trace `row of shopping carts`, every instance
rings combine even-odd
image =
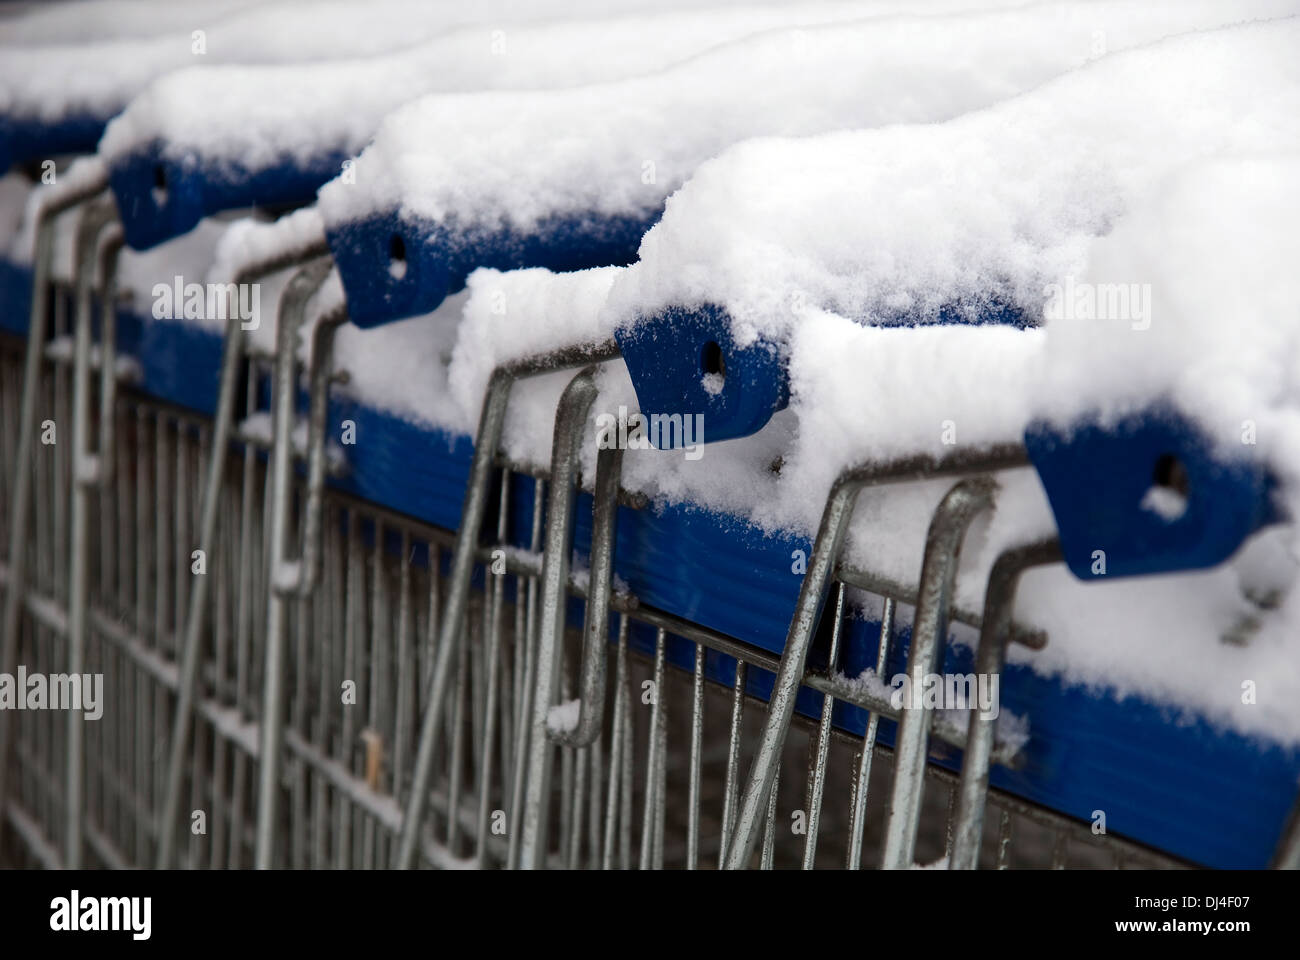
[[[93,154],[101,131],[82,116],[4,144],[32,176],[25,216],[31,257],[4,264],[0,399],[5,599],[0,674],[103,675],[102,711],[0,710],[0,822],[7,861],[49,867],[884,867],[1298,865],[1294,753],[1197,724],[1170,724],[1159,709],[1096,697],[1007,661],[1007,647],[1051,642],[1013,617],[1021,574],[1055,563],[1087,576],[1092,529],[1109,524],[1111,574],[1166,573],[1220,562],[1275,515],[1265,468],[1214,463],[1187,422],[1155,415],[1119,430],[1031,434],[1024,443],[862,464],[837,479],[815,539],[769,536],[733,516],[650,502],[621,483],[622,451],[600,450],[592,477],[581,469],[600,365],[627,362],[644,408],[690,404],[680,384],[699,380],[699,339],[724,340],[729,379],[747,384],[716,441],[757,431],[788,399],[787,372],[770,353],[733,349],[713,315],[676,316],[662,328],[683,341],[669,364],[634,338],[579,344],[514,360],[493,371],[474,438],[421,427],[370,408],[340,390],[332,342],[349,320],[374,325],[432,309],[477,266],[574,269],[629,261],[649,220],[548,220],[536,235],[460,238],[382,208],[335,229],[292,230],[238,265],[234,284],[278,282],[273,345],[255,345],[234,315],[221,332],[142,314],[115,289],[122,250],[172,241],[205,217],[253,204],[279,212],[306,202],[339,167],[334,154],[252,171],[187,153],[179,162],[159,139],[114,158],[84,157],[38,186],[48,150]],[[950,481],[929,522],[917,580],[905,584],[844,562],[844,545],[857,497],[867,487]],[[1000,475],[1036,468],[1056,511],[1060,536],[1013,545],[994,563],[979,611],[952,602],[964,533],[996,505]],[[922,678],[937,668],[1001,677],[1004,702],[1032,707],[1028,739],[1006,735],[989,715],[952,716],[894,706],[886,690],[850,680],[864,670]],[[549,465],[514,462],[501,438],[518,383],[559,372],[570,378],[556,407]],[[1152,528],[1113,484],[1128,471],[1145,486],[1170,457],[1196,493],[1180,523]],[[973,651],[948,646],[954,621],[977,633]],[[1081,464],[1108,463],[1106,483],[1080,482]],[[369,439],[352,449],[333,444],[347,422]],[[1166,758],[1163,778],[1140,775],[1152,754]],[[790,556],[802,550],[807,572],[790,577]],[[71,270],[57,269],[58,249],[71,250]],[[325,296],[341,276],[344,297]]]

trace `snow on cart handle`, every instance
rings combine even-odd
[[[1197,2],[1054,4],[960,16],[879,18],[818,28],[773,31],[713,50],[655,75],[567,90],[424,97],[391,113],[351,169],[322,188],[319,202],[356,324],[363,327],[431,311],[478,267],[572,270],[634,261],[644,231],[662,215],[666,199],[703,162],[739,140],[756,136],[800,135],[905,122],[933,122],[977,110],[1050,79],[1097,56],[1096,35],[1104,32],[1107,49],[1122,49],[1174,34],[1297,10],[1290,0],[1259,0],[1247,5],[1201,0]],[[900,82],[907,84],[909,96],[897,96]]]
[[[627,14],[520,24],[505,32],[483,24],[460,27],[413,47],[366,57],[305,64],[225,65],[179,70],[156,79],[109,124],[98,150],[109,165],[130,244],[139,250],[187,231],[205,215],[255,205],[309,203],[323,183],[349,170],[349,160],[362,150],[386,113],[425,94],[497,90],[551,89],[614,80],[657,71],[725,42],[774,27],[816,24],[896,12],[895,0],[822,0],[816,3]]]
[[[642,244],[640,261],[620,275],[609,293],[605,321],[616,331],[643,413],[702,416],[712,441],[752,434],[789,403],[794,381],[806,396],[851,397],[857,372],[840,352],[808,331],[1018,319],[1047,325],[1090,324],[1076,346],[1081,361],[1112,327],[1132,344],[1154,343],[1149,292],[1140,286],[1113,317],[1105,300],[1074,317],[1076,300],[1058,303],[1060,289],[1091,290],[1086,251],[1183,167],[1222,155],[1300,149],[1300,71],[1289,51],[1300,41],[1300,22],[1291,18],[1170,39],[1144,49],[1117,53],[989,110],[942,124],[894,127],[799,140],[766,140],[743,144],[701,166]],[[1250,533],[1279,519],[1268,469],[1248,446],[1226,455],[1204,426],[1165,401],[1160,381],[1100,424],[1090,422],[1088,404],[1105,405],[1105,394],[1044,388],[1042,410],[1029,397],[1019,414],[1029,451],[1054,508],[1068,566],[1079,577],[1119,576],[1215,566],[1229,557]],[[996,340],[964,360],[995,382],[1002,376]],[[890,442],[891,423],[867,422],[851,437],[867,449]],[[1039,417],[1047,407],[1078,398],[1077,408]],[[914,391],[942,371],[916,368]],[[1248,345],[1237,352],[1246,363],[1256,354]],[[1180,107],[1189,98],[1199,104],[1196,113]]]
[[[0,173],[15,164],[45,159],[58,154],[92,151],[107,122],[153,79],[187,67],[229,63],[305,63],[349,57],[364,57],[417,44],[458,26],[481,23],[507,36],[519,22],[570,14],[583,7],[600,9],[596,4],[575,4],[573,0],[534,0],[522,14],[520,5],[504,0],[482,0],[473,4],[431,4],[421,0],[372,0],[360,6],[347,0],[317,0],[310,4],[282,0],[277,3],[240,5],[213,3],[187,8],[186,22],[158,35],[154,29],[128,30],[110,40],[94,34],[87,43],[70,43],[62,32],[57,45],[15,47],[0,57]],[[180,108],[201,122],[215,104],[209,99],[200,107],[189,101]],[[38,38],[49,29],[37,25],[32,29]],[[651,4],[630,0],[632,9]]]

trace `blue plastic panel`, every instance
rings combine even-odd
[[[1029,737],[1020,769],[992,768],[991,785],[1083,820],[1091,820],[1096,810],[1104,811],[1108,830],[1211,868],[1262,868],[1268,864],[1293,803],[1300,775],[1300,751],[1214,728],[1205,722],[1132,695],[1122,701],[1036,673],[1026,665],[1007,665],[1000,683],[1000,709],[1029,719]],[[880,625],[869,623],[856,627],[841,668],[850,676],[875,663]],[[910,627],[899,625],[884,674],[885,680],[904,671],[910,642]],[[964,674],[975,672],[970,648],[949,644],[943,671]],[[863,711],[837,703],[835,720],[846,729],[860,734],[866,726]],[[954,771],[960,767],[961,751],[938,743],[931,754]],[[885,744],[894,743],[895,723],[882,720],[878,735]]]
[[[58,122],[52,123],[36,117],[17,117],[0,115],[0,174],[8,171],[11,166],[44,160],[68,154],[93,152],[110,117],[87,114],[69,115]]]
[[[30,319],[32,286],[33,279],[31,267],[15,263],[0,258],[0,330],[18,335],[26,335]]]
[[[789,404],[789,377],[779,345],[763,341],[742,347],[735,345],[727,312],[721,307],[709,305],[693,310],[672,308],[649,323],[638,323],[617,331],[616,337],[636,391],[642,415],[703,416],[704,440],[712,442],[750,435],[763,427],[775,412]],[[667,444],[661,430],[651,433],[651,441],[659,446],[684,445],[679,434],[669,434]]]
[[[612,218],[593,214],[556,217],[542,222],[536,229],[525,234],[510,228],[461,229],[453,220],[441,223],[415,222],[388,212],[330,230],[328,240],[347,295],[352,322],[363,328],[435,310],[444,298],[463,289],[470,273],[481,266],[505,270],[532,267],[569,271],[634,262],[642,235],[660,215],[656,210],[653,216]]]
[[[195,154],[182,159],[166,156],[162,144],[154,143],[129,155],[110,169],[110,184],[117,201],[127,242],[133,249],[146,249],[190,231],[202,218],[227,210],[256,206],[275,207],[297,206],[313,201],[318,188],[338,173],[345,156],[340,153],[326,153],[311,158],[290,160],[273,167],[251,170],[234,160],[215,163]]]
[[[725,308],[714,303],[692,307],[671,307],[653,317],[640,318],[615,333],[635,388],[642,415],[663,414],[703,415],[706,440],[717,441],[747,436],[760,430],[776,412],[789,404],[788,359],[784,343],[763,340],[741,347],[734,342],[731,317]],[[945,307],[928,323],[1029,326],[1029,316],[1013,307],[996,303],[976,309]],[[888,322],[907,326],[910,318],[901,315]]]
[[[145,392],[179,406],[211,416],[215,413],[218,393],[223,344],[223,338],[220,334],[181,322],[135,317],[126,322],[138,326],[140,342],[138,353],[142,376],[139,388]]]
[[[1026,431],[1026,447],[1046,491],[1056,519],[1065,558],[1072,573],[1082,579],[1149,574],[1211,567],[1227,560],[1253,531],[1281,519],[1272,497],[1273,482],[1262,464],[1248,458],[1226,463],[1213,457],[1209,443],[1194,425],[1170,409],[1159,408],[1127,419],[1108,429],[1085,421],[1069,431],[1038,423]],[[1185,499],[1185,511],[1174,519],[1142,506],[1153,485],[1164,485]]]
[[[331,440],[336,443],[343,435],[343,423],[350,420],[355,443],[342,447],[348,464],[347,473],[332,480],[332,485],[364,499],[384,505],[396,511],[451,530],[458,529],[474,446],[469,436],[451,434],[409,422],[348,399],[336,399],[330,405]]]

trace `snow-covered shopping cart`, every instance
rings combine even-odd
[[[559,1],[532,15],[389,2],[359,18],[354,4],[210,4],[212,61],[191,65],[173,49],[190,31],[163,26],[15,65],[3,114],[0,400],[5,602],[0,664],[14,708],[0,710],[0,857],[39,866],[574,868],[1299,866],[1295,511],[1294,222],[1300,93],[1296,4],[1281,0],[985,5],[937,0],[918,13],[881,0],[607,11]],[[77,84],[63,83],[59,56],[95,65]],[[276,42],[278,24],[303,24],[302,44]],[[128,71],[114,43],[141,52]]]

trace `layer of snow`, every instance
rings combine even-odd
[[[1010,230],[998,248],[981,230],[991,217],[1021,222],[1046,199],[1065,195],[1082,214],[1066,261],[1080,282],[1147,281],[1155,288],[1150,327],[1051,318],[1042,329],[862,326],[869,309],[848,318],[811,305],[792,323],[780,318],[792,357],[793,403],[757,436],[710,446],[701,465],[670,451],[627,451],[623,482],[662,500],[693,502],[745,516],[764,527],[812,535],[833,478],[850,463],[920,452],[945,453],[944,421],[953,421],[960,445],[1018,440],[1029,417],[1046,411],[1069,417],[1104,406],[1114,415],[1166,393],[1202,418],[1229,410],[1237,443],[1244,408],[1269,440],[1265,452],[1295,491],[1294,444],[1300,377],[1294,231],[1300,164],[1294,152],[1296,76],[1279,51],[1295,48],[1295,25],[1222,32],[1107,60],[1000,109],[1004,132],[1025,131],[1015,118],[1061,118],[1042,142],[1054,145],[1085,103],[1112,124],[1090,141],[1067,140],[1061,153],[1090,161],[1064,170],[1046,162],[1047,147],[1006,171],[992,155],[962,187],[999,203],[960,205],[926,164],[927,152],[910,147],[882,198],[912,190],[911,215],[884,218],[871,246],[840,235],[836,248],[896,255],[899,275],[930,258],[899,224],[951,224],[941,238],[972,261],[1062,263],[1049,241],[1076,221],[1056,218],[1022,242]],[[1228,565],[1200,573],[1083,585],[1059,567],[1026,575],[1017,616],[1051,635],[1046,651],[1013,650],[1012,659],[1119,696],[1137,693],[1240,731],[1290,742],[1300,741],[1300,595],[1291,529],[1261,533]],[[445,345],[458,303],[396,331],[361,333],[347,363],[358,391],[397,413],[471,432],[491,367],[522,355],[607,337],[620,315],[599,303],[646,267],[567,274],[480,271],[473,276],[441,397],[426,365],[421,396],[371,389],[393,357],[433,338]],[[705,300],[727,290],[727,268],[749,249],[744,225],[781,221],[757,242],[784,236],[805,242],[855,216],[836,203],[877,198],[852,189],[895,161],[858,155],[837,180],[768,176],[768,190],[735,196],[719,174],[692,227],[712,234],[696,243],[684,222],[674,240],[714,270]],[[936,481],[862,493],[846,558],[882,577],[915,583],[928,520],[950,482]],[[978,610],[987,571],[1005,546],[1053,533],[1053,516],[1032,470],[1003,474],[997,513],[976,523],[966,541],[956,601]],[[511,457],[546,464],[556,401],[570,373],[557,373],[517,386],[504,442]],[[605,365],[595,413],[637,406],[621,362]],[[749,283],[765,281],[802,255],[819,265],[841,263],[813,244],[747,268]],[[1032,131],[1000,143],[986,126],[961,134],[1008,159],[1023,156]],[[877,136],[915,136],[923,145],[983,119],[977,116],[940,127],[887,131]],[[812,182],[823,202],[769,185]],[[763,143],[733,151],[775,154],[804,144]],[[924,292],[937,278],[921,269],[905,292]],[[1105,224],[1097,228],[1084,196],[1105,204]],[[1224,95],[1217,103],[1195,80],[1204,72]],[[868,290],[877,278],[867,257],[856,281]],[[1256,703],[1242,704],[1242,683],[1256,683]],[[824,153],[850,137],[814,141]],[[1269,593],[1282,598],[1275,610],[1256,603]],[[584,449],[584,471],[590,477],[595,449]],[[1043,287],[1024,282],[1042,308]]]
[[[549,710],[547,716],[547,728],[556,733],[570,732],[576,729],[580,718],[581,699],[572,699],[560,704],[553,705]]]
[[[1104,58],[1015,99],[944,123],[745,143],[702,166],[646,240],[637,266],[573,273],[477,271],[466,290],[432,314],[366,332],[345,325],[336,344],[337,365],[350,374],[342,389],[383,410],[457,434],[472,434],[492,367],[556,347],[605,340],[617,326],[672,303],[718,302],[732,310],[740,335],[777,337],[789,346],[792,404],[756,436],[707,446],[703,460],[687,461],[679,451],[627,450],[623,483],[662,502],[691,502],[750,519],[764,529],[813,535],[833,479],[848,464],[919,452],[946,453],[944,423],[951,420],[961,447],[1017,440],[1029,417],[1046,414],[1065,422],[1088,410],[1111,418],[1169,395],[1230,450],[1248,419],[1293,503],[1300,486],[1300,275],[1293,226],[1300,214],[1300,27],[1293,21],[1203,33]],[[1300,743],[1300,594],[1292,529],[1259,534],[1230,564],[1202,573],[1083,584],[1058,567],[1025,575],[1016,617],[1050,633],[1044,651],[1013,648],[1011,659],[1118,696],[1137,694],[1247,733]],[[598,107],[608,92],[690,75],[686,66],[645,80],[560,94],[498,97],[529,141],[483,138],[445,143],[454,181],[406,183],[415,204],[436,196],[487,216],[531,189],[543,209],[564,191],[548,192],[563,131],[591,150],[600,117],[533,129],[534,106],[579,95]],[[1024,46],[1039,10],[934,20],[958,63],[942,80],[983,73],[983,92],[924,89],[937,119],[1034,85],[1009,50],[1032,72],[1058,55],[1056,73],[1091,57],[1092,29],[1067,21],[1065,53]],[[140,292],[176,273],[225,280],[245,261],[319,237],[324,221],[313,210],[270,223],[204,223],[194,234],[123,262],[124,284]],[[979,303],[992,290],[1042,312],[1049,284],[1149,283],[1150,311],[1143,319],[1048,316],[1042,328],[890,326],[901,316],[924,319],[943,302]],[[881,577],[914,584],[930,516],[951,482],[933,481],[862,493],[845,558]],[[973,525],[964,548],[955,602],[978,610],[989,566],[1005,546],[1054,532],[1054,520],[1035,474],[1026,468],[1001,476],[997,512]],[[572,370],[517,384],[506,424],[505,451],[513,460],[547,463],[556,405]],[[1221,4],[1128,7],[1088,6],[1116,18],[1144,11],[1167,32],[1171,17],[1246,16]],[[604,364],[593,415],[638,405],[623,363]],[[913,34],[918,61],[881,49],[898,84],[918,89],[937,55]],[[974,47],[960,30],[1003,17],[1017,25],[1010,38]],[[19,179],[0,180],[0,229],[16,218],[28,191]],[[288,272],[268,281],[256,343],[270,345],[276,296]],[[980,57],[995,57],[1017,86],[997,92]],[[343,301],[337,276],[331,274],[310,317]],[[877,92],[896,111],[913,110],[883,78]],[[650,140],[662,101],[640,101]],[[420,158],[396,154],[396,169],[415,178]],[[497,95],[436,101],[493,106]],[[583,448],[583,475],[593,476],[594,442]],[[612,132],[631,115],[634,102],[610,115]],[[1256,703],[1241,703],[1244,681],[1256,683]],[[368,162],[377,163],[390,123]],[[840,95],[816,88],[817,103]],[[523,184],[499,179],[508,167]]]
[[[250,218],[239,219],[227,228],[216,245],[214,259],[207,271],[207,279],[211,282],[223,283],[235,280],[243,271],[255,268],[262,262],[308,249],[324,242],[324,225],[314,207],[305,207],[271,222]]]
[[[658,10],[641,14],[523,24],[504,31],[489,23],[456,29],[411,49],[371,58],[333,61],[312,65],[233,66],[180,70],[160,78],[136,98],[109,126],[99,150],[110,163],[142,145],[162,141],[167,155],[180,158],[196,152],[208,159],[237,161],[244,169],[257,169],[332,153],[355,154],[362,149],[385,114],[408,101],[436,92],[556,88],[624,78],[651,72],[747,34],[782,26],[809,25],[898,12],[911,6],[904,0],[819,0],[815,2],[682,10],[668,17]],[[958,0],[931,0],[922,8],[937,11],[971,6]],[[201,112],[190,107],[195,103],[206,104]]]
[[[641,258],[611,293],[611,308],[629,321],[672,304],[719,303],[730,311],[741,344],[760,334],[779,338],[799,323],[800,307],[819,307],[875,323],[932,319],[943,304],[965,303],[977,309],[993,294],[1041,310],[1047,285],[1078,275],[1088,240],[1104,232],[1161,178],[1179,165],[1225,152],[1300,150],[1300,21],[1288,19],[1172,38],[1142,50],[1114,54],[1021,97],[948,123],[839,133],[816,138],[751,141],[703,165],[642,242]]]
[[[1076,67],[1101,54],[1180,32],[1298,11],[1295,0],[1173,0],[1149,2],[1051,3],[988,13],[928,17],[900,16],[793,30],[775,30],[724,46],[652,76],[568,90],[439,95],[419,99],[389,114],[347,180],[337,179],[321,189],[320,204],[328,226],[392,208],[415,220],[438,221],[454,216],[458,230],[508,224],[525,231],[550,214],[652,215],[699,164],[738,140],[761,135],[800,135],[832,130],[947,119],[1001,100]]]
[[[0,45],[10,46],[90,43],[113,39],[148,37],[202,26],[241,10],[253,8],[261,0],[186,0],[182,4],[172,0],[67,0],[53,3],[46,0],[13,15],[0,16]]]
[[[1300,491],[1300,269],[1300,240],[1294,227],[1300,217],[1300,114],[1293,113],[1270,134],[1285,153],[1272,154],[1249,149],[1187,165],[1146,193],[1143,204],[1088,247],[1075,287],[1148,286],[1149,318],[1137,323],[1124,316],[1064,316],[1047,321],[1047,347],[1031,400],[1037,413],[1067,424],[1080,408],[1094,412],[1106,424],[1163,396],[1200,423],[1223,459],[1257,454],[1269,460],[1291,490]],[[1300,518],[1300,492],[1292,501],[1292,514]]]
[[[39,184],[28,181],[21,174],[6,174],[3,204],[7,221],[22,197],[23,209],[13,227],[13,233],[0,243],[0,248],[7,259],[18,264],[30,264],[34,255],[36,227],[41,209],[46,205],[83,193],[98,184],[107,185],[107,168],[95,155],[77,158],[57,172],[55,182],[48,184]],[[52,274],[55,279],[71,279],[77,215],[70,211],[56,220],[53,247]]]
[[[153,37],[113,39],[84,45],[71,42],[8,50],[0,61],[0,113],[56,121],[69,115],[88,114],[107,118],[119,112],[152,79],[185,67],[229,63],[298,63],[374,55],[418,44],[455,27],[478,23],[505,30],[516,24],[567,15],[594,14],[609,10],[609,0],[531,0],[527,5],[511,0],[479,0],[466,4],[430,3],[425,0],[367,0],[363,5],[347,0],[282,0],[241,10],[210,22],[198,20],[173,32]],[[619,10],[656,9],[685,5],[688,0],[618,0]],[[197,52],[195,31],[202,31],[202,52]]]

